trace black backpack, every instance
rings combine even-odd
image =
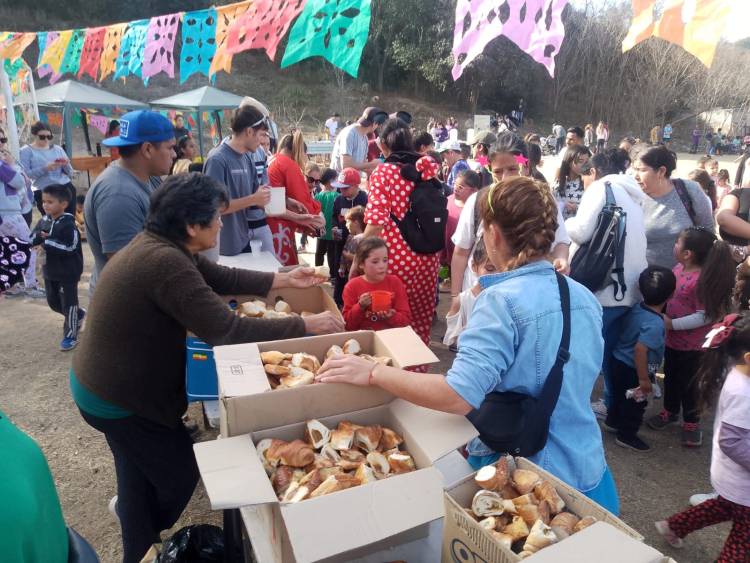
[[[590,241],[580,246],[572,258],[570,270],[570,277],[583,285],[593,292],[598,291],[610,285],[614,285],[614,297],[616,301],[623,301],[627,288],[624,278],[624,257],[626,234],[626,221],[627,215],[621,207],[617,206],[610,183],[605,181],[606,199],[605,204],[598,216],[593,236]]]
[[[407,180],[414,182],[415,186],[409,197],[409,207],[403,219],[399,220],[392,212],[390,216],[399,229],[403,238],[413,252],[420,254],[432,254],[442,251],[445,247],[445,236],[448,214],[446,197],[441,184],[437,179],[423,180],[419,171],[411,164],[406,164],[401,167],[401,176]]]

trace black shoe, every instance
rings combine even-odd
[[[630,449],[637,452],[648,452],[652,449],[649,445],[637,436],[627,437],[620,435],[619,434],[615,440],[615,443],[623,448]]]
[[[607,432],[612,433],[617,433],[618,431],[617,427],[610,423],[610,421],[606,420],[599,420],[600,424],[603,429]]]

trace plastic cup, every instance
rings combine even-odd
[[[264,208],[266,214],[271,216],[284,214],[286,210],[286,202],[285,187],[270,187],[271,197],[270,201]]]
[[[370,293],[372,301],[371,308],[372,312],[388,312],[391,308],[393,295],[391,292],[382,290],[375,290]]]
[[[257,255],[261,253],[262,247],[262,241],[258,240],[250,240],[249,244],[251,251],[252,254]]]

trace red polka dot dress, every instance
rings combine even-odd
[[[436,283],[439,266],[439,253],[428,255],[414,253],[403,238],[397,226],[390,218],[391,213],[401,221],[409,207],[409,196],[415,187],[414,183],[401,177],[399,165],[384,162],[371,174],[365,218],[366,223],[382,226],[383,230],[380,236],[388,245],[389,273],[401,279],[405,286],[412,314],[412,327],[425,343],[429,344],[431,326],[436,304]],[[417,162],[416,166],[425,180],[436,176],[439,166],[431,157],[422,157]]]

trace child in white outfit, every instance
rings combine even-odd
[[[478,282],[474,286],[460,293],[458,297],[460,304],[459,311],[455,314],[446,316],[447,329],[442,343],[453,349],[456,347],[459,335],[467,325],[476,300],[482,289]],[[472,254],[472,262],[471,267],[474,275],[478,278],[486,274],[494,273],[497,270],[488,257],[482,237],[477,242]]]

